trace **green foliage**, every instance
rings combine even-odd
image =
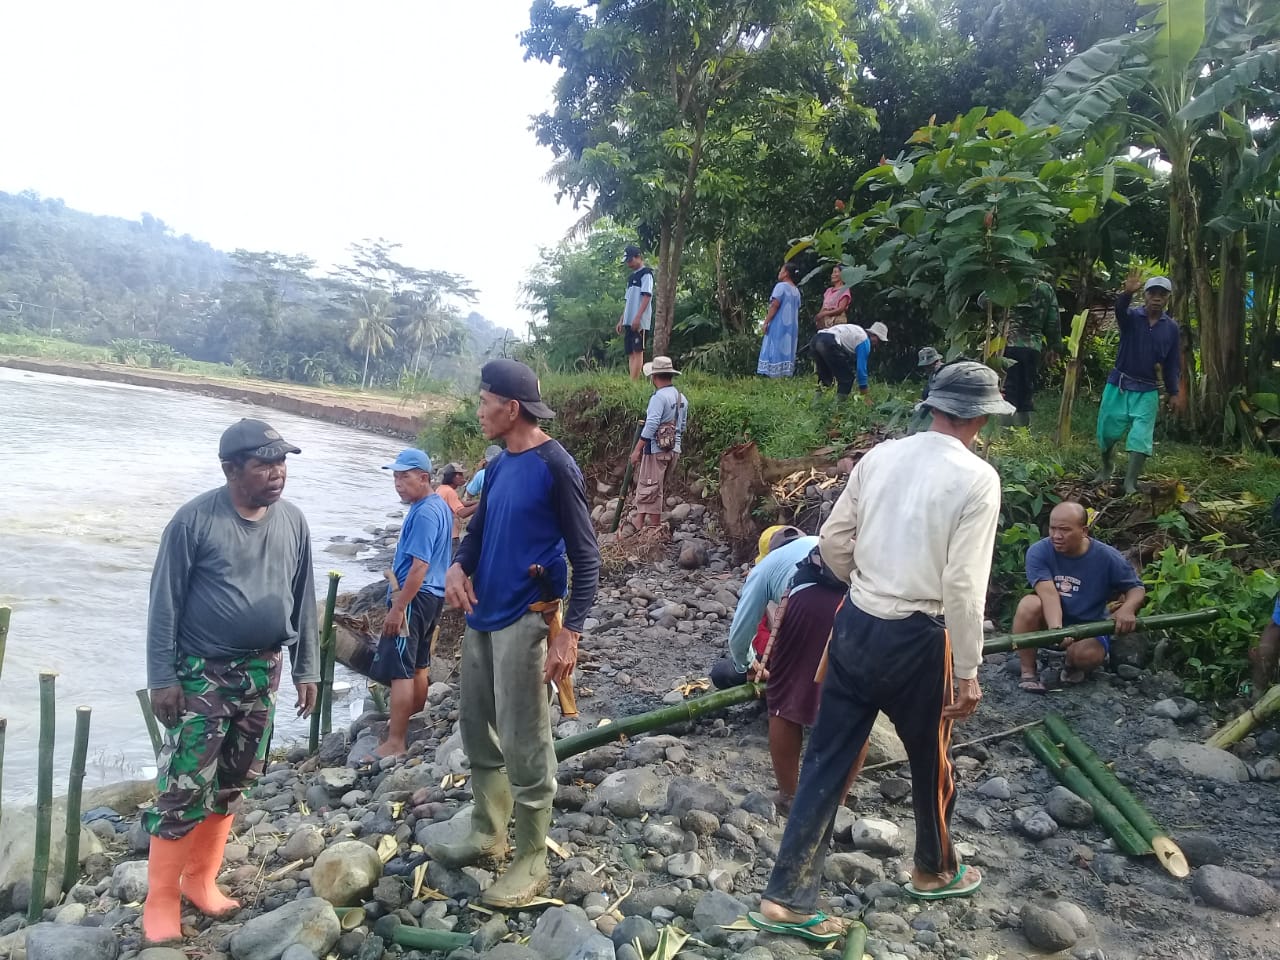
[[[1217,606],[1225,612],[1224,618],[1173,637],[1171,667],[1183,676],[1187,695],[1201,700],[1233,697],[1249,673],[1248,653],[1280,588],[1275,576],[1258,568],[1246,574],[1233,564],[1223,547],[1204,554],[1169,545],[1143,571],[1148,590],[1148,608],[1160,611],[1187,611]]]
[[[98,362],[112,360],[110,350],[104,347],[70,342],[65,340],[46,337],[24,332],[11,332],[0,330],[0,355],[40,358],[78,362]]]
[[[135,339],[114,339],[110,345],[111,357],[115,362],[166,370],[173,369],[182,357],[170,345],[151,340]]]

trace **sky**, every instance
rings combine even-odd
[[[129,0],[113,3],[21,0],[0,4],[0,35],[7,37],[0,72],[4,146],[0,151],[0,191],[34,190],[86,211],[135,219],[146,210],[174,229],[229,251],[238,247],[307,254],[322,264],[341,262],[351,241],[379,237],[403,244],[399,257],[411,266],[460,272],[481,291],[476,308],[491,321],[523,333],[530,316],[520,305],[520,286],[542,247],[556,244],[579,216],[568,202],[557,205],[554,187],[542,180],[553,159],[528,130],[531,115],[551,106],[555,67],[523,61],[517,34],[527,25],[530,0],[487,0],[465,3],[419,0],[179,3]]]

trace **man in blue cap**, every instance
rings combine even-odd
[[[370,673],[373,679],[390,686],[391,696],[387,738],[373,751],[378,757],[397,756],[407,752],[406,735],[410,716],[424,708],[427,695],[432,638],[443,606],[445,578],[451,557],[452,513],[443,499],[431,490],[431,461],[425,452],[412,448],[403,450],[394,462],[382,468],[393,471],[396,492],[409,507],[401,529],[392,567],[400,590],[388,590],[389,607]]]

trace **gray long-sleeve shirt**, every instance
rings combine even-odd
[[[162,536],[151,582],[147,637],[148,686],[152,689],[176,685],[176,658],[182,654],[222,660],[289,645],[295,683],[319,681],[317,621],[309,527],[299,508],[283,500],[272,505],[263,519],[251,522],[238,515],[224,486],[201,495],[177,509]]]

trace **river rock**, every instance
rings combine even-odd
[[[434,844],[443,844],[448,845],[460,842],[470,833],[473,806],[469,804],[461,807],[451,819],[433,822],[419,822],[416,827],[415,838],[419,844],[425,847]]]
[[[349,767],[329,767],[319,770],[315,776],[316,782],[333,795],[340,796],[355,787],[357,782],[357,775],[355,770]]]
[[[1058,913],[1030,904],[1025,904],[1020,912],[1023,932],[1027,939],[1033,946],[1048,952],[1056,952],[1068,949],[1074,945],[1078,938],[1070,923]]]
[[[668,811],[672,814],[678,816],[695,809],[702,810],[721,817],[725,816],[732,807],[729,798],[720,792],[715,784],[686,777],[675,777],[669,783],[666,796]]]
[[[1272,887],[1263,880],[1232,870],[1218,866],[1208,865],[1195,870],[1192,880],[1192,891],[1200,899],[1212,906],[1235,913],[1250,916],[1257,916],[1275,909],[1280,903],[1280,897]]]
[[[284,952],[281,956],[280,960],[316,960],[315,954],[304,945],[295,943],[286,948]]]
[[[912,785],[910,781],[899,777],[887,777],[879,782],[879,791],[882,797],[892,802],[900,802],[912,795]]]
[[[708,563],[708,555],[706,547],[698,541],[686,541],[679,552],[678,562],[680,567],[689,570],[701,568]]]
[[[611,937],[616,948],[631,944],[638,939],[644,955],[648,956],[658,946],[659,932],[653,922],[646,917],[640,916],[630,916],[624,918],[613,930]]]
[[[13,901],[16,887],[22,883],[24,890],[29,889],[33,869],[36,822],[34,807],[15,807],[6,804],[0,823],[0,918],[16,910]],[[44,892],[44,906],[53,906],[61,896],[62,872],[61,866],[65,858],[66,841],[65,834],[66,799],[54,801],[51,819],[49,873]],[[102,842],[88,829],[82,826],[78,860],[83,863],[89,856],[103,852]]]
[[[901,762],[907,760],[907,753],[891,722],[882,714],[877,714],[869,738],[865,764],[870,765],[893,762]]]
[[[704,869],[703,861],[698,853],[693,851],[668,856],[665,862],[665,869],[669,874],[678,878],[687,879],[700,875]]]
[[[316,826],[312,824],[303,824],[295,829],[278,851],[279,855],[287,861],[306,860],[315,858],[324,850],[326,842],[323,832]]]
[[[667,796],[667,783],[659,778],[653,771],[645,768],[635,768],[615,772],[609,775],[597,786],[592,799],[618,817],[636,818],[647,812],[655,812],[663,807]]]
[[[599,940],[608,945],[607,954],[610,959],[614,956],[613,943],[593,928],[581,914],[562,907],[551,907],[539,918],[527,945],[537,955],[548,960],[569,960],[582,945],[589,943],[596,944]],[[602,945],[595,948],[602,950]]]
[[[1014,812],[1014,823],[1018,830],[1030,839],[1038,841],[1053,836],[1058,831],[1058,824],[1043,810],[1032,808],[1020,808]]]
[[[665,855],[670,855],[681,851],[684,845],[685,834],[683,830],[675,824],[663,821],[651,821],[644,826],[643,839],[646,845]]]
[[[341,931],[338,919],[330,903],[319,897],[310,897],[288,903],[273,911],[252,918],[230,936],[230,951],[235,960],[280,960],[287,948],[295,944],[300,944],[317,956],[324,956],[337,941]]]
[[[318,897],[335,906],[356,905],[370,893],[383,872],[383,864],[376,851],[366,844],[358,841],[344,841],[326,849],[317,857],[311,875],[311,886]]]
[[[884,879],[884,871],[881,863],[866,853],[865,852],[837,852],[828,855],[824,865],[824,877],[830,881],[852,885],[856,884],[861,885]]]
[[[863,850],[879,856],[888,856],[901,854],[904,850],[900,840],[900,830],[897,825],[890,821],[874,818],[864,818],[856,821],[852,828],[850,838],[855,850]]]
[[[1063,900],[1056,900],[1050,904],[1049,908],[1068,922],[1077,937],[1084,937],[1088,935],[1091,925],[1086,913],[1081,907],[1071,901]]]
[[[741,901],[727,893],[716,890],[712,890],[701,897],[694,909],[692,915],[694,930],[706,930],[713,927],[726,926],[745,916],[748,909]]]
[[[137,956],[136,960],[188,960],[187,955],[182,951],[175,948],[167,947],[149,947],[142,950]]]
[[[1199,707],[1196,702],[1183,697],[1169,697],[1151,704],[1144,713],[1149,716],[1171,720],[1180,723],[1189,721],[1198,715]]]
[[[1203,744],[1165,739],[1156,739],[1143,748],[1153,759],[1173,761],[1186,773],[1192,776],[1230,783],[1244,782],[1249,779],[1248,768],[1242,760],[1227,751]]]
[[[119,952],[119,941],[112,931],[103,927],[86,927],[39,923],[28,929],[26,940],[26,960],[115,960]]]
[[[433,764],[419,763],[398,766],[379,783],[372,797],[377,800],[393,793],[412,793],[422,788],[435,785],[440,781],[441,777],[437,775]]]
[[[1094,812],[1091,804],[1060,784],[1050,791],[1046,799],[1047,811],[1054,821],[1060,825],[1070,827],[1085,827],[1093,822]]]
[[[1207,865],[1223,865],[1227,859],[1227,853],[1216,838],[1202,834],[1185,834],[1179,833],[1177,839],[1178,845],[1192,867],[1201,867]]]
[[[989,779],[978,788],[976,794],[991,799],[1004,801],[1010,799],[1012,794],[1009,782],[1005,777],[997,776]]]

